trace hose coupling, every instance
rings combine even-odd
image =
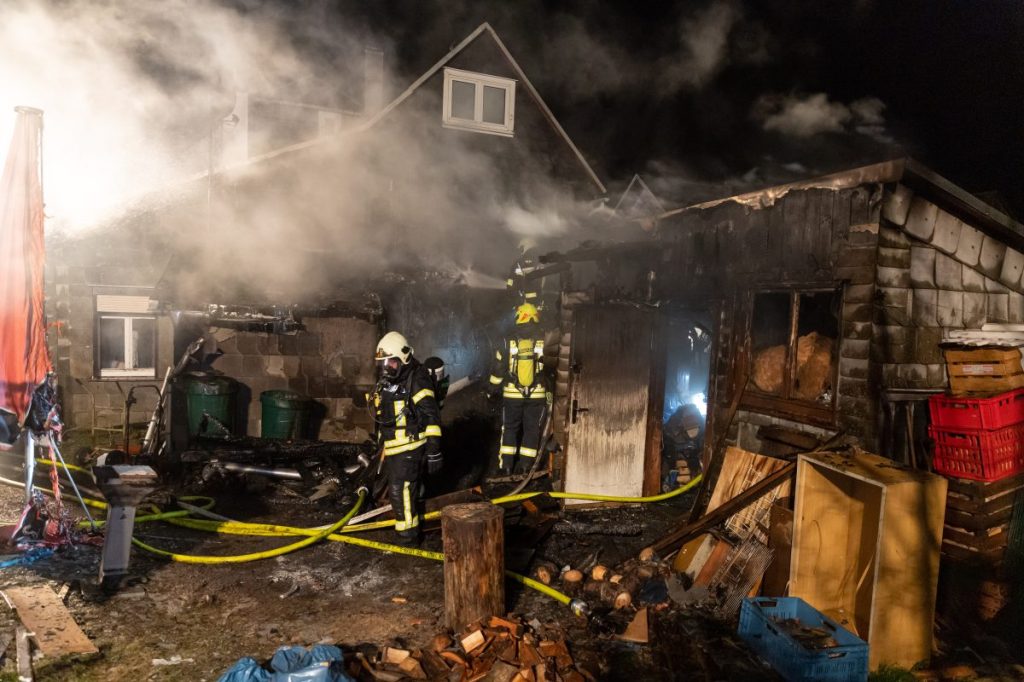
[[[588,604],[580,599],[572,599],[569,605],[570,610],[576,617],[585,618],[589,615],[590,611]]]

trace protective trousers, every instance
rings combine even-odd
[[[413,450],[386,457],[389,479],[389,497],[396,520],[395,528],[403,544],[418,544],[421,532],[420,523],[420,486],[421,474],[425,464],[425,445]]]
[[[547,403],[545,399],[527,399],[507,398],[503,400],[501,444],[499,450],[498,466],[500,471],[508,473],[526,472],[532,467],[539,450],[543,427],[546,417]]]

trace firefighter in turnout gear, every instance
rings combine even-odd
[[[492,396],[502,395],[502,429],[498,460],[498,468],[501,473],[508,474],[529,471],[538,455],[550,397],[545,382],[542,361],[544,341],[536,306],[528,302],[520,304],[516,312],[515,336],[504,341],[500,349],[496,351],[489,391]]]
[[[440,414],[433,381],[426,368],[413,357],[413,350],[401,334],[391,331],[382,338],[376,347],[376,360],[380,377],[371,398],[380,442],[389,477],[389,497],[396,520],[395,527],[402,544],[413,546],[418,544],[421,536],[419,503],[421,482],[424,467],[430,475],[438,473],[442,467]]]

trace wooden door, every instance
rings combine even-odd
[[[664,395],[665,348],[662,317],[657,310],[622,304],[594,305],[576,307],[572,337],[570,404],[567,435],[565,491],[632,497],[659,493],[662,410]]]

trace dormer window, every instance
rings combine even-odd
[[[445,68],[444,75],[443,122],[444,127],[463,129],[512,137],[514,125],[515,80],[455,69]]]

